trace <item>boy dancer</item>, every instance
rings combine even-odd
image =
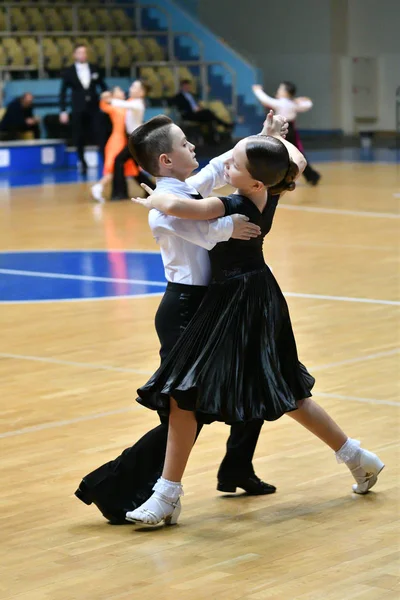
[[[199,307],[204,296],[211,277],[208,251],[219,242],[226,241],[230,238],[247,239],[259,236],[259,227],[248,222],[246,217],[235,215],[212,221],[187,221],[152,210],[149,214],[149,222],[154,236],[159,243],[168,284],[155,318],[156,329],[161,343],[160,358],[164,360]],[[190,198],[206,197],[216,188],[225,185],[224,176],[225,161],[231,157],[231,151],[215,158],[196,175],[189,177],[193,170],[198,167],[193,145],[188,142],[182,130],[167,117],[160,114],[137,129],[134,134],[135,144],[129,141],[129,147],[135,161],[156,178],[156,192],[177,194]],[[168,431],[168,422],[162,419],[162,424],[149,432],[132,447],[124,451],[121,456],[86,476],[82,481],[75,495],[87,504],[95,503],[107,519],[116,523],[125,523],[125,514],[138,506],[151,495],[153,486],[161,473],[164,461]],[[276,491],[275,487],[262,481],[255,475],[252,460],[262,425],[262,420],[232,425],[227,445],[227,451],[219,469],[217,489],[222,492],[235,492],[238,487],[253,495],[269,494]],[[284,125],[282,133],[286,132],[288,126]]]

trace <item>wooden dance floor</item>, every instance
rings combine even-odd
[[[135,404],[135,390],[158,365],[158,344],[152,321],[159,301],[160,282],[149,289],[152,295],[126,293],[124,264],[117,266],[111,282],[121,297],[90,299],[92,286],[105,284],[85,262],[83,275],[54,275],[54,266],[28,268],[24,262],[34,250],[106,250],[99,254],[113,260],[112,250],[158,250],[147,226],[147,213],[129,202],[97,205],[89,200],[88,183],[0,190],[1,293],[13,286],[16,300],[0,304],[0,371],[1,383],[0,442],[0,566],[0,598],[20,600],[213,600],[399,600],[399,549],[399,315],[399,211],[400,173],[396,165],[337,164],[320,165],[323,178],[319,188],[300,187],[283,198],[265,247],[265,255],[288,299],[301,360],[317,378],[315,397],[346,431],[387,463],[374,490],[365,497],[351,494],[352,477],[344,466],[336,463],[333,452],[287,417],[263,427],[254,462],[258,476],[278,486],[276,495],[260,497],[225,497],[216,491],[216,475],[229,431],[222,423],[206,427],[195,447],[184,479],[185,493],[181,522],[177,527],[138,531],[132,526],[110,526],[93,506],[84,505],[72,495],[83,475],[116,456],[158,422],[155,414]],[[21,261],[5,267],[6,251],[20,251]],[[61,301],[52,295],[59,285],[72,286]],[[46,301],[31,301],[40,288],[50,295]],[[155,254],[138,254],[145,263]],[[139,271],[134,280],[147,280]]]

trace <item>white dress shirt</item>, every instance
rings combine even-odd
[[[77,75],[84,89],[88,89],[90,85],[91,79],[91,74],[90,70],[89,65],[88,63],[75,63],[76,71],[77,71]]]
[[[219,242],[227,241],[232,236],[233,228],[233,219],[229,216],[210,221],[197,221],[182,219],[166,215],[152,208],[149,214],[149,223],[154,237],[160,246],[166,279],[172,282],[190,285],[208,285],[211,277],[210,263],[207,251],[212,249]],[[204,197],[209,196],[213,189],[225,185],[224,176],[224,162],[233,155],[231,151],[213,159],[196,175],[190,177],[184,182],[174,178],[164,177],[157,178],[156,192],[173,193],[181,197],[190,197],[194,194],[200,194]]]
[[[127,134],[130,135],[138,126],[142,125],[144,120],[145,106],[143,99],[137,98],[127,99],[129,100],[116,99],[112,99],[111,104],[113,106],[127,109],[125,120],[125,125]]]
[[[254,93],[258,100],[264,105],[272,109],[278,114],[286,118],[290,123],[296,119],[298,113],[305,112],[311,109],[313,105],[312,100],[303,100],[295,101],[288,98],[274,98],[268,95],[262,89],[255,89]]]

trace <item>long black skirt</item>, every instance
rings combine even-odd
[[[138,390],[138,402],[151,409],[167,414],[169,410],[169,397],[173,397],[182,409],[194,411],[199,422],[206,423],[221,421],[229,424],[257,419],[272,421],[297,408],[297,401],[310,396],[315,380],[299,361],[286,300],[269,268],[264,268],[211,284],[197,312],[162,365],[146,384]]]

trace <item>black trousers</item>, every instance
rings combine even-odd
[[[124,166],[127,161],[132,158],[127,144],[115,158],[113,179],[112,186],[112,194],[111,199],[115,200],[128,199],[128,190],[126,178],[124,174]],[[138,183],[144,183],[153,189],[155,187],[152,181],[143,171],[139,170],[139,174],[135,178]]]
[[[314,182],[319,179],[319,174],[316,170],[312,168],[312,167],[307,160],[307,165],[303,172],[303,175],[308,182]],[[287,141],[291,143],[298,148],[298,139],[296,135],[296,131],[293,123],[289,122],[289,126],[288,133],[286,137]],[[302,150],[300,147],[299,149],[301,152]]]
[[[88,106],[85,110],[77,112],[73,111],[71,115],[72,143],[76,146],[78,158],[83,165],[85,165],[84,152],[84,147],[89,144],[98,145],[101,156],[104,161],[104,149],[112,128],[111,122],[108,115],[99,110],[98,107]]]
[[[134,445],[126,450],[114,460],[103,465],[83,478],[83,483],[89,497],[98,507],[106,518],[114,523],[124,523],[126,512],[134,509],[145,501],[152,494],[152,487],[162,472],[165,456],[168,431],[168,422],[161,416],[161,424],[147,433]],[[160,355],[161,361],[166,357],[201,304],[207,288],[202,286],[191,286],[169,283],[155,317],[156,330],[161,344]],[[230,435],[227,442],[227,451],[218,471],[218,479],[224,480],[245,478],[254,474],[252,460],[263,421],[252,422],[232,425]],[[201,425],[199,425],[197,435],[201,432]]]

